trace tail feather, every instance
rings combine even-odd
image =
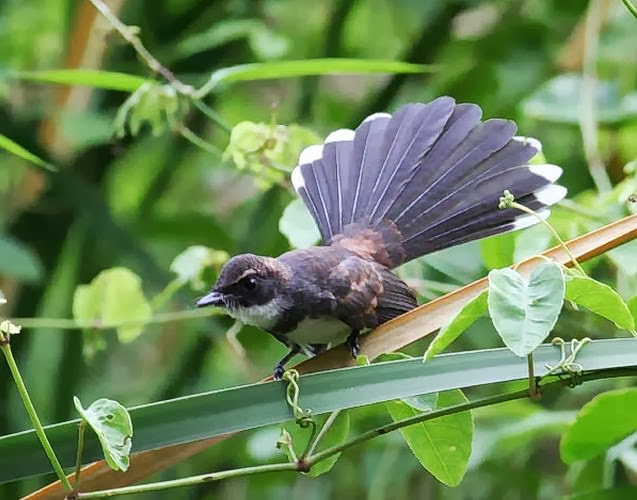
[[[384,140],[383,161],[370,194],[366,209],[366,215],[374,220],[381,203],[396,199],[400,194],[403,183],[418,168],[423,156],[427,154],[442,132],[453,111],[454,101],[448,97],[441,97],[426,105],[422,104],[404,107],[394,115],[387,127]]]
[[[497,205],[504,190],[510,190],[523,204],[540,211],[565,196],[565,189],[553,184],[561,174],[561,168],[551,165],[529,165],[528,161],[540,150],[539,142],[515,137],[516,124],[507,120],[493,119],[482,122],[480,107],[472,104],[456,105],[450,97],[441,97],[427,104],[408,104],[391,116],[383,112],[370,116],[354,131],[342,129],[329,135],[323,146],[312,146],[304,151],[292,176],[292,182],[313,216],[326,243],[338,235],[376,228],[385,235],[387,224],[396,229],[402,248],[389,257],[392,265],[400,263],[394,257],[400,253],[400,261],[408,260],[433,251],[486,236],[520,228],[534,222],[521,212],[512,209],[500,210]]]

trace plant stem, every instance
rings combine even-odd
[[[79,424],[78,429],[78,440],[76,460],[76,467],[74,477],[74,487],[76,492],[79,491],[81,469],[82,465],[82,458],[84,443],[84,437],[86,426],[86,421],[82,419]]]
[[[599,35],[603,18],[602,9],[602,0],[591,0],[586,14],[583,56],[582,81],[580,92],[580,127],[585,154],[591,176],[599,193],[611,191],[612,186],[599,152],[598,143],[597,112],[596,87],[597,83],[596,69]]]
[[[206,116],[212,121],[222,130],[229,135],[231,132],[231,127],[229,127],[217,112],[212,109],[201,99],[192,98],[192,104],[196,107]]]
[[[199,475],[186,478],[132,486],[82,493],[77,494],[78,499],[100,498],[116,496],[137,493],[143,493],[193,485],[236,477],[240,477],[270,472],[293,471],[298,471],[297,464],[288,462],[284,463],[269,464],[257,466],[241,468],[218,472]]]
[[[194,91],[193,87],[185,84],[176,78],[172,72],[161,64],[144,46],[137,35],[137,28],[125,25],[117,17],[102,0],[90,0],[93,5],[106,19],[111,25],[134,49],[145,62],[151,70],[159,74],[166,79],[175,90],[181,94],[189,96]]]
[[[68,480],[60,463],[47,437],[34,407],[29,396],[28,392],[13,356],[9,343],[0,344],[0,346],[7,361],[10,370],[19,393],[32,424],[45,452],[51,463],[56,474],[61,482],[68,491],[73,491],[73,488]]]
[[[191,309],[187,310],[155,314],[146,320],[142,319],[136,320],[128,320],[117,322],[106,323],[99,320],[81,321],[77,321],[73,319],[59,318],[15,318],[13,321],[20,324],[23,328],[55,328],[71,330],[76,329],[95,329],[99,330],[108,329],[113,329],[128,326],[154,324],[182,321],[204,318],[220,314],[220,312],[213,308],[205,309]]]
[[[321,440],[331,427],[338,416],[342,410],[338,410],[333,412],[332,412],[326,420],[324,424],[314,440],[309,446],[305,453],[302,456],[303,459],[308,456],[312,455],[317,447]]]
[[[534,211],[516,202],[511,202],[510,205],[512,207],[534,216],[548,229],[567,253],[575,268],[579,271],[586,277],[586,273],[570,250],[567,245],[551,225]]]
[[[191,143],[201,149],[219,158],[223,157],[222,156],[222,152],[215,146],[209,143],[200,137],[187,127],[182,125],[178,130],[178,131],[182,137],[183,137]]]
[[[637,18],[637,7],[634,6],[630,1],[631,0],[622,0],[622,1],[625,6],[634,17]]]
[[[528,376],[529,388],[529,397],[532,399],[537,399],[539,396],[539,392],[535,376],[534,367],[534,358],[532,352],[527,355]]]

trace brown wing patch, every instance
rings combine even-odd
[[[373,328],[379,324],[376,311],[384,291],[383,280],[376,264],[358,257],[349,257],[336,266],[329,277],[330,285],[335,292],[336,298],[336,307],[333,314],[354,329]]]
[[[405,253],[401,243],[401,235],[397,228],[392,222],[388,221],[370,228],[364,223],[356,223],[346,226],[341,234],[335,235],[329,244],[345,248],[366,260],[372,260],[386,267],[391,268],[398,266],[404,261]]]
[[[417,303],[414,292],[388,269],[374,262],[357,257],[349,257],[340,263],[331,273],[329,279],[329,284],[336,297],[334,315],[353,329],[361,330],[375,327],[416,307]]]

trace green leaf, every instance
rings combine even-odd
[[[537,266],[533,271],[528,282],[518,273],[512,269],[492,270],[489,275],[488,309],[496,330],[506,345],[517,355],[523,357],[533,351],[549,334],[556,322],[563,304],[565,288],[564,277],[560,266],[554,263],[546,262]]]
[[[19,157],[45,169],[51,171],[57,171],[56,167],[43,160],[39,157],[18,144],[14,141],[2,134],[0,134],[0,148],[1,148]]]
[[[507,349],[501,348],[439,355],[424,364],[417,358],[325,371],[301,377],[299,381],[302,407],[311,409],[315,415],[418,395],[424,391],[436,392],[516,380],[526,380],[528,375],[527,363]],[[228,433],[281,423],[290,420],[290,410],[283,397],[281,383],[258,383],[197,394],[138,406],[129,410],[135,425],[134,452],[199,440]],[[51,468],[34,431],[28,430],[0,437],[0,483],[39,474],[48,473]],[[610,368],[634,367],[637,356],[637,342],[632,338],[595,340],[579,352],[577,360],[587,373]],[[78,420],[46,426],[47,435],[63,466],[70,467],[75,463],[77,427]],[[554,365],[560,360],[559,348],[544,344],[534,352],[535,372],[540,376],[546,372],[545,364]],[[89,433],[85,443],[85,462],[97,460],[101,457],[99,442]]]
[[[637,498],[637,486],[621,486],[616,488],[591,491],[566,497],[566,500],[625,500]]]
[[[489,270],[507,267],[513,264],[513,259],[516,237],[515,233],[505,233],[480,240],[480,254],[485,265]]]
[[[427,394],[402,398],[399,400],[413,409],[419,412],[426,412],[433,411],[437,406],[438,401],[439,397],[439,393],[431,393]]]
[[[441,352],[455,340],[480,317],[487,313],[488,309],[488,292],[484,291],[479,295],[464,305],[464,306],[456,315],[449,324],[440,329],[440,330],[428,347],[423,358],[423,362],[433,357]]]
[[[78,69],[61,69],[59,70],[28,71],[13,73],[12,76],[19,79],[39,82],[69,85],[78,85],[94,87],[106,89],[133,92],[143,84],[151,80],[139,76],[123,73],[98,70]]]
[[[315,223],[301,199],[297,198],[290,202],[284,210],[279,222],[279,229],[282,234],[286,236],[292,246],[296,248],[304,248],[316,244],[320,239],[320,235]]]
[[[405,427],[400,429],[401,433],[412,451],[423,467],[443,483],[449,486],[457,486],[465,474],[471,451],[474,424],[471,411],[466,411]],[[393,420],[397,421],[416,416],[422,413],[399,401],[391,401],[386,406]],[[439,394],[437,407],[442,408],[467,402],[466,398],[460,389]]]
[[[399,61],[389,60],[330,58],[271,62],[244,64],[220,69],[212,73],[208,82],[197,92],[198,96],[206,95],[222,83],[226,84],[241,81],[251,81],[255,80],[289,78],[314,75],[323,75],[343,73],[356,74],[383,73],[421,73],[433,71],[434,67],[426,65],[407,63]]]
[[[576,419],[563,435],[560,444],[560,454],[563,461],[570,464],[578,460],[587,460],[605,452],[609,448],[628,436],[637,431],[637,388],[632,388],[609,391],[596,396],[582,407],[578,413]]]
[[[43,267],[38,257],[28,248],[18,241],[8,236],[0,235],[0,274],[17,278],[32,283],[40,280],[43,273]]]
[[[580,120],[582,81],[582,76],[578,74],[565,74],[554,77],[523,102],[523,111],[529,116],[544,120],[562,123],[578,124]],[[623,97],[616,82],[602,81],[597,81],[595,87],[595,97],[598,121],[607,124],[612,124],[621,122],[637,115],[637,107],[634,92]]]
[[[350,425],[350,420],[349,413],[345,412],[341,412],[335,419],[325,434],[324,434],[314,452],[318,452],[345,442],[349,433]],[[282,430],[287,432],[292,440],[293,447],[297,456],[300,456],[306,448],[310,437],[310,428],[301,428],[293,421],[285,423]],[[340,452],[313,466],[308,474],[311,477],[316,477],[330,471],[340,456]],[[323,428],[329,416],[325,415],[323,416],[315,416],[314,419],[317,425],[317,434]]]
[[[630,331],[635,335],[635,321],[628,306],[617,292],[607,285],[588,277],[574,276],[569,276],[566,282],[566,292],[565,296],[568,300],[586,308],[599,315],[613,322],[618,328]]]
[[[637,296],[636,296],[629,300],[628,305],[629,310],[630,310],[634,320],[635,324],[637,324]]]
[[[129,457],[132,445],[133,428],[131,419],[127,410],[119,402],[103,398],[97,400],[84,410],[79,399],[74,397],[74,405],[84,420],[95,432],[101,445],[106,462],[114,470],[126,471],[130,465]]]
[[[177,275],[177,279],[181,284],[190,283],[193,289],[202,289],[205,285],[202,276],[203,271],[210,266],[218,266],[224,263],[230,257],[225,251],[219,251],[200,245],[195,245],[187,248],[174,258],[169,269]]]
[[[89,285],[79,285],[75,291],[73,303],[73,316],[79,322],[97,322],[104,327],[114,325],[117,330],[118,338],[123,342],[130,342],[142,333],[145,324],[151,317],[151,308],[145,297],[141,288],[141,280],[136,274],[126,268],[116,267],[100,272]]]

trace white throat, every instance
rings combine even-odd
[[[265,304],[246,307],[238,307],[234,309],[228,309],[227,313],[232,317],[239,320],[245,324],[252,325],[264,330],[269,330],[277,323],[283,310],[283,304],[281,299],[273,299]]]

